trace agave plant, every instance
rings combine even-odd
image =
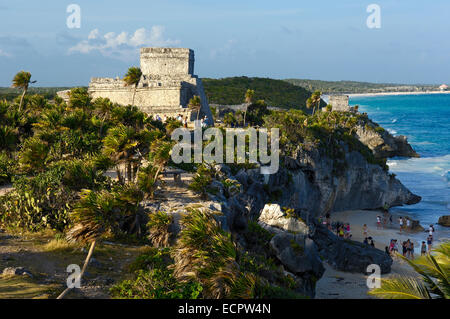
[[[389,279],[382,280],[381,287],[369,291],[369,294],[384,299],[449,299],[450,295],[450,242],[445,242],[438,247],[432,250],[432,253],[413,260],[409,260],[401,255],[397,255],[404,260],[420,275],[422,280],[416,278],[402,277],[396,277]]]

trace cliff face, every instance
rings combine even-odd
[[[370,148],[376,158],[385,158],[398,156],[401,157],[419,157],[408,142],[406,137],[402,135],[398,136],[394,136],[390,133],[371,121],[366,125],[362,126],[362,125],[357,126],[356,134],[359,140]]]
[[[266,186],[264,182],[264,176],[259,174],[259,169],[241,170],[235,177],[243,186],[244,191],[238,197],[246,202],[252,214],[258,214],[266,202],[275,202],[287,207],[309,211],[311,216],[317,217],[333,211],[365,209],[378,209],[388,205],[388,207],[414,204],[420,201],[420,197],[410,192],[401,182],[377,165],[368,163],[364,157],[358,152],[348,152],[345,156],[346,166],[338,170],[333,166],[337,163],[331,158],[321,155],[316,148],[309,151],[300,150],[295,158],[285,158],[284,164],[277,173],[269,176]]]

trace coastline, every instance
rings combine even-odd
[[[384,96],[388,96],[409,95],[419,95],[440,94],[450,94],[450,91],[422,91],[420,92],[390,92],[370,93],[356,93],[348,94],[349,98],[356,97],[367,97]]]
[[[368,227],[368,235],[374,239],[375,247],[383,251],[388,246],[391,239],[397,239],[399,243],[408,239],[414,241],[415,253],[415,257],[420,256],[420,247],[421,241],[426,239],[427,234],[425,231],[413,232],[402,231],[400,234],[397,218],[397,214],[393,214],[393,224],[381,229],[377,229],[376,220],[376,215],[382,215],[382,211],[356,210],[353,211],[344,211],[331,214],[331,221],[349,222],[351,227],[352,240],[362,242],[364,239],[362,228],[365,223]],[[327,264],[324,264],[326,270],[322,278],[317,282],[316,291],[316,299],[373,299],[375,298],[367,294],[369,290],[366,284],[367,276],[361,273],[354,273],[338,271]],[[382,278],[389,278],[395,276],[405,276],[416,277],[418,276],[406,262],[397,257],[393,257],[393,262],[390,273],[382,276]],[[435,232],[433,246],[436,247],[440,241],[445,240],[445,236],[441,238],[439,232]]]

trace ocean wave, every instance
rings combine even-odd
[[[398,120],[395,118],[394,118],[391,123],[396,123]]]
[[[436,145],[436,143],[431,142],[427,141],[424,141],[420,142],[415,142],[411,144],[418,145]]]
[[[447,179],[448,182],[450,167],[450,154],[446,155],[437,157],[409,158],[410,159],[400,159],[388,160],[387,164],[393,172],[405,172],[428,173],[438,174]]]
[[[397,134],[397,131],[393,129],[388,128],[387,131],[393,135]]]

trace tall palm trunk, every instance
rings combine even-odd
[[[246,121],[246,115],[248,107],[249,106],[247,106],[244,112],[243,123],[243,127],[245,127]]]
[[[89,251],[82,269],[80,274],[79,277],[80,282],[86,270],[93,253],[96,245],[96,240],[94,240],[91,244]],[[72,288],[67,287],[57,298],[58,299],[62,299]]]
[[[27,92],[27,88],[24,88],[24,90],[22,94],[19,106],[19,112],[21,111],[23,104],[24,96],[25,96]]]

